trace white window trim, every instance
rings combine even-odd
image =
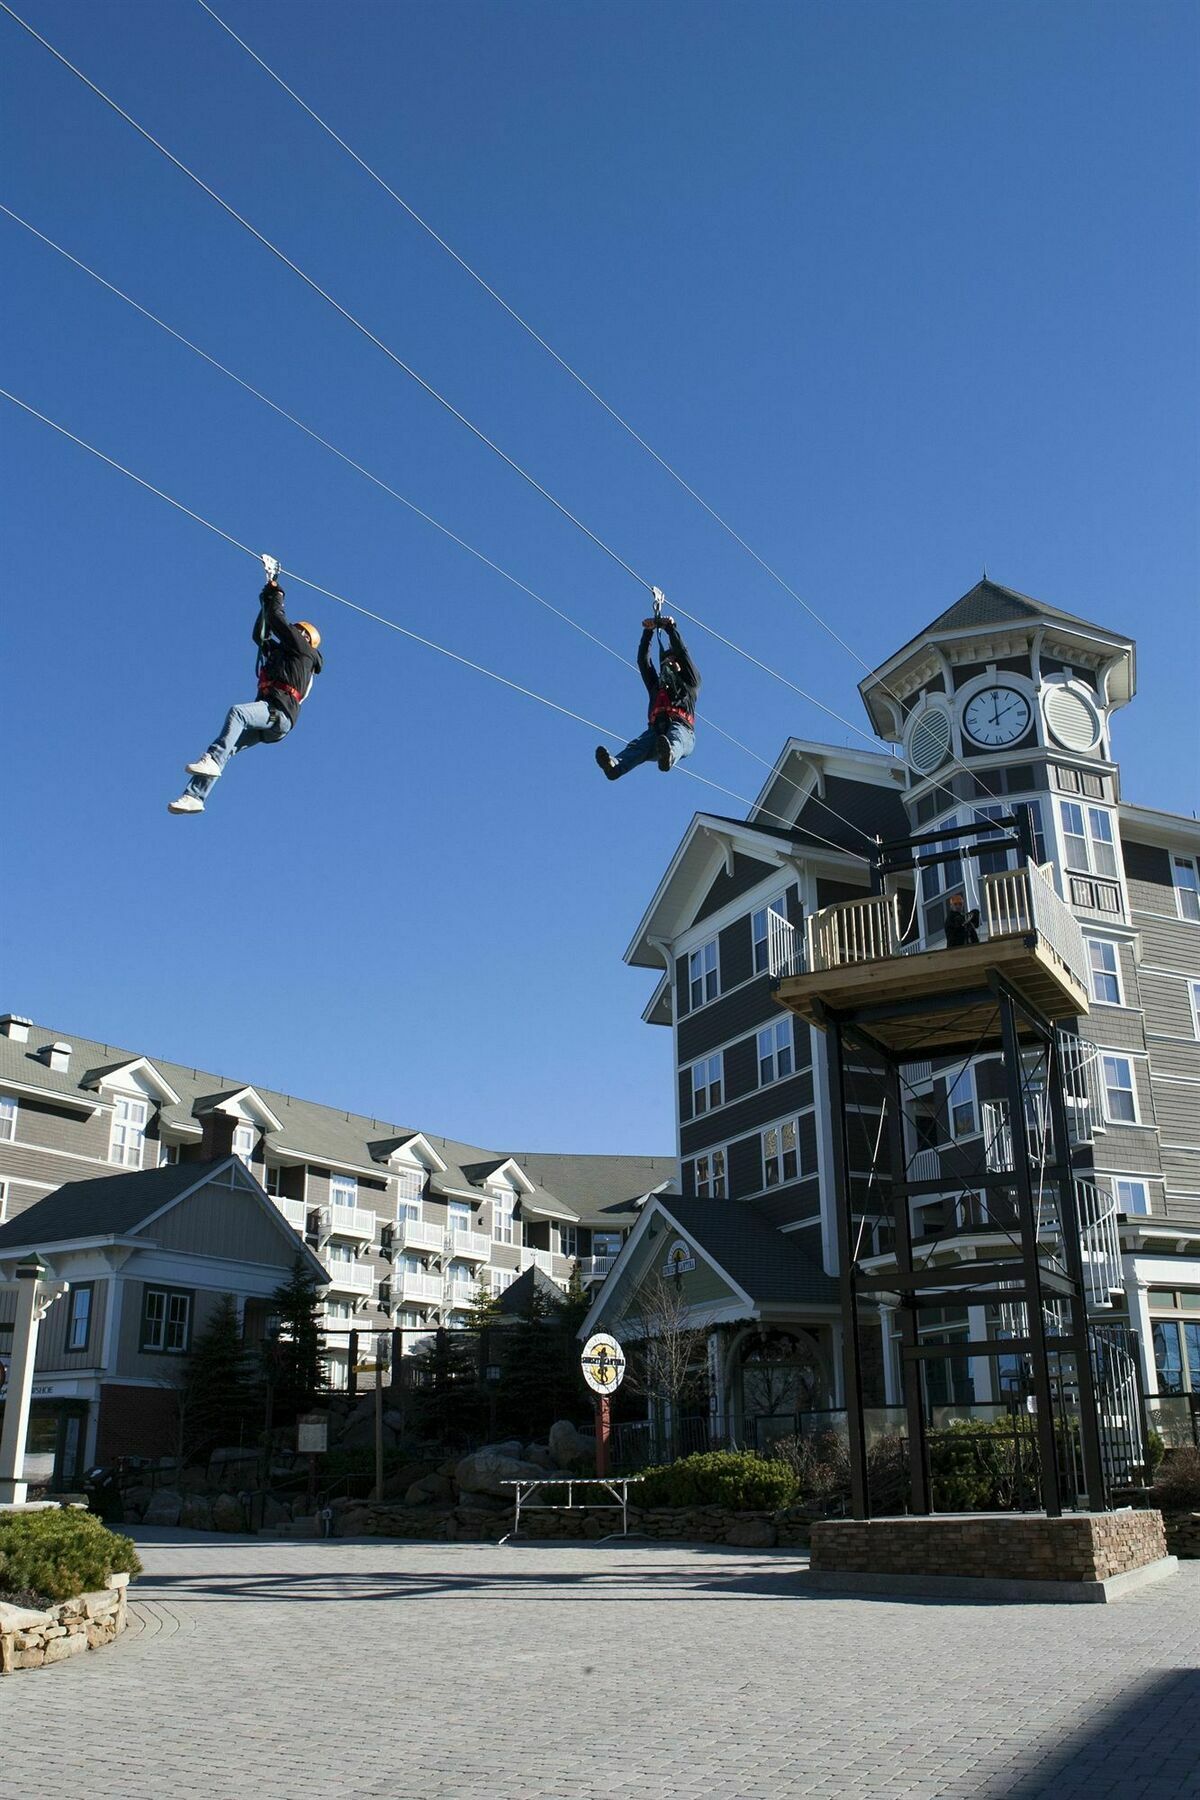
[[[705,1007],[713,1004],[722,997],[721,980],[721,968],[719,932],[710,936],[685,953],[687,960],[688,1010],[685,1016],[690,1017]],[[715,982],[715,992],[710,996],[705,996],[698,1002],[692,1001],[692,991],[694,980],[691,964],[694,957],[702,957],[711,946],[713,953],[713,974]],[[701,978],[702,986],[706,985],[707,972],[702,969]]]
[[[693,1184],[697,1198],[728,1199],[730,1186],[728,1148],[727,1144],[710,1145],[686,1159],[692,1163],[693,1175]],[[719,1194],[711,1192],[714,1178],[710,1173],[707,1184],[710,1190],[707,1194],[701,1194],[698,1170],[701,1161],[711,1162],[716,1155],[722,1157],[722,1173],[720,1179],[724,1192]]]
[[[758,1191],[765,1194],[773,1194],[792,1184],[812,1177],[817,1170],[806,1171],[803,1164],[802,1134],[800,1128],[801,1119],[814,1108],[809,1108],[788,1114],[759,1128],[762,1186]],[[767,1182],[766,1174],[767,1156],[765,1141],[767,1133],[773,1130],[781,1132],[788,1125],[795,1126],[797,1171],[794,1177],[788,1178],[784,1173],[782,1165],[783,1155],[781,1134],[780,1163],[780,1180],[772,1184]]]
[[[1062,859],[1065,872],[1120,884],[1122,880],[1122,867],[1118,821],[1113,811],[1107,805],[1084,799],[1058,798],[1058,818],[1063,854]],[[1114,866],[1112,871],[1099,869],[1096,862],[1095,844],[1100,841],[1106,842],[1112,850]],[[1111,836],[1106,840],[1099,840],[1092,831],[1092,813],[1102,814],[1108,819]],[[1086,863],[1081,868],[1068,860],[1068,839],[1074,842],[1082,841],[1085,847]],[[1065,813],[1067,807],[1073,807],[1082,814],[1083,832],[1067,832]]]
[[[1187,984],[1192,1013],[1194,1036],[1200,1041],[1200,980],[1190,979]]]
[[[1126,1054],[1101,1049],[1100,1083],[1103,1094],[1104,1110],[1107,1123],[1116,1127],[1142,1124],[1136,1079],[1134,1059]],[[1128,1091],[1122,1085],[1117,1091],[1130,1093],[1134,1111],[1133,1120],[1114,1116],[1110,1110],[1109,1087],[1105,1065],[1108,1061],[1124,1062],[1129,1069],[1130,1081]]]
[[[786,1017],[757,1028],[755,1034],[755,1046],[757,1085],[759,1091],[780,1081],[791,1079],[797,1075],[793,1016],[789,1013]],[[778,1035],[782,1029],[786,1033],[787,1047],[790,1052],[792,1065],[787,1074],[780,1074],[778,1067],[779,1048]],[[767,1078],[763,1078],[762,1067],[767,1058],[762,1053],[760,1044],[763,1034],[769,1034],[771,1038],[770,1060],[772,1072]]]
[[[720,1050],[708,1053],[685,1067],[689,1077],[693,1120],[706,1116],[722,1107],[725,1103],[724,1052]],[[704,1080],[697,1084],[697,1075],[702,1069],[707,1070],[714,1061],[719,1065],[715,1084],[710,1080]],[[719,1088],[719,1098],[714,1102],[710,1099],[708,1090],[714,1085]],[[697,1096],[703,1092],[704,1100],[702,1105],[697,1106]]]
[[[1176,861],[1189,864],[1198,881],[1196,891],[1200,894],[1200,858],[1183,852],[1167,851],[1170,858],[1172,886],[1177,916],[1181,921],[1192,924],[1200,923],[1200,920],[1193,919],[1183,910],[1182,896],[1185,891],[1192,891],[1176,879]]]
[[[1107,1178],[1114,1203],[1119,1211],[1129,1218],[1148,1217],[1152,1215],[1149,1177],[1141,1176],[1132,1176],[1111,1174]],[[1130,1211],[1123,1206],[1119,1191],[1119,1184],[1141,1187],[1145,1205],[1137,1211]]]
[[[952,1141],[980,1135],[980,1108],[973,1064],[968,1064],[946,1087],[947,1125]],[[954,1117],[955,1108],[968,1105],[972,1108],[972,1123],[968,1129],[959,1132]],[[955,1100],[955,1088],[961,1088],[960,1097]]]
[[[355,1208],[359,1205],[359,1191],[357,1178],[337,1171],[331,1171],[329,1186],[329,1204],[334,1205]],[[345,1194],[348,1187],[351,1191],[350,1198]]]
[[[17,1131],[19,1111],[19,1100],[14,1096],[6,1094],[0,1096],[0,1142],[15,1142],[17,1138]]]
[[[6,1178],[0,1178],[0,1225],[6,1222],[7,1217],[10,1183]]]
[[[1125,1007],[1123,972],[1121,968],[1120,943],[1111,938],[1094,935],[1085,935],[1089,961],[1089,983],[1092,1001],[1099,1005]],[[1113,950],[1115,968],[1111,971],[1097,971],[1091,963],[1091,948],[1093,944],[1109,946]],[[1118,997],[1115,1001],[1100,997],[1095,990],[1095,976],[1100,973],[1115,976]]]
[[[151,1114],[151,1099],[143,1093],[115,1091],[110,1131],[108,1158],[109,1163],[119,1167],[138,1169],[142,1167],[144,1147]],[[136,1126],[138,1155],[136,1161],[130,1161],[127,1155],[117,1155],[118,1133],[129,1129],[129,1121],[121,1117],[122,1107],[140,1106],[144,1109],[144,1116],[140,1124]],[[123,1149],[129,1149],[129,1142],[126,1138],[121,1145]]]

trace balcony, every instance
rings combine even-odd
[[[323,1262],[329,1277],[329,1291],[347,1294],[357,1297],[368,1297],[373,1294],[376,1280],[376,1271],[370,1263],[349,1261],[332,1258]]]
[[[925,1147],[915,1150],[908,1159],[907,1174],[909,1180],[915,1182],[939,1179],[942,1174],[941,1159],[937,1149]],[[953,1177],[947,1177],[948,1185],[954,1186]]]
[[[443,1299],[444,1284],[441,1276],[398,1269],[392,1275],[393,1301],[395,1305],[415,1304],[425,1306],[440,1306]]]
[[[580,1278],[583,1283],[604,1280],[617,1260],[615,1254],[605,1254],[581,1257],[577,1259]]]
[[[320,1210],[320,1234],[322,1238],[336,1237],[349,1238],[362,1242],[371,1242],[375,1237],[377,1221],[374,1211],[355,1206],[328,1204]]]
[[[872,1031],[897,1053],[927,1057],[940,1047],[985,1034],[994,1017],[994,1002],[984,994],[991,971],[996,970],[1041,1015],[1052,1020],[1077,1017],[1089,1011],[1088,961],[1081,927],[1053,887],[1048,869],[1031,865],[981,877],[980,902],[983,942],[950,950],[903,943],[898,897],[870,896],[825,907],[806,919],[806,974],[773,969],[778,1003],[821,1028],[825,1007],[846,1013],[867,1005],[872,1008]],[[957,1015],[947,1002],[959,993],[967,1003]],[[900,1001],[905,1005],[885,1018],[883,1010]]]
[[[453,1230],[446,1233],[445,1244],[446,1253],[453,1258],[485,1264],[490,1258],[492,1240],[485,1234],[469,1231]]]
[[[307,1226],[308,1208],[303,1200],[272,1196],[273,1203],[290,1226],[303,1235]]]
[[[393,1235],[393,1245],[396,1252],[411,1251],[427,1254],[441,1254],[443,1247],[444,1234],[440,1226],[405,1218],[395,1225]]]
[[[537,1267],[549,1277],[554,1278],[554,1254],[549,1251],[522,1245],[520,1249],[520,1268],[522,1273],[532,1267]]]

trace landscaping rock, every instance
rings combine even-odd
[[[548,1435],[548,1447],[555,1466],[560,1469],[595,1469],[595,1437],[583,1435],[570,1421],[560,1420],[553,1424]]]
[[[212,1530],[212,1505],[207,1496],[200,1494],[187,1494],[184,1498],[180,1518],[180,1524],[191,1529],[204,1530]]]
[[[211,1511],[212,1529],[219,1531],[236,1532],[243,1532],[246,1528],[245,1514],[240,1500],[232,1494],[220,1494],[213,1501]]]
[[[414,1483],[421,1481],[435,1472],[434,1465],[428,1462],[414,1461],[405,1464],[385,1478],[384,1489],[384,1498],[388,1500],[402,1500]]]
[[[404,1495],[406,1503],[410,1505],[425,1505],[442,1501],[451,1501],[454,1497],[454,1485],[448,1477],[437,1474],[429,1474],[411,1484]]]
[[[132,1523],[142,1520],[146,1508],[154,1497],[152,1488],[142,1485],[135,1485],[124,1490],[122,1498],[126,1519]]]
[[[179,1523],[183,1502],[181,1494],[175,1489],[161,1489],[153,1493],[143,1515],[143,1521],[151,1525],[174,1526]]]
[[[268,1494],[263,1497],[262,1506],[263,1526],[268,1529],[275,1529],[281,1525],[289,1522],[292,1516],[289,1508],[273,1495]]]
[[[460,1494],[491,1493],[505,1499],[511,1498],[513,1492],[502,1485],[505,1480],[539,1479],[546,1472],[537,1465],[492,1449],[483,1449],[461,1459],[456,1465],[454,1475]]]
[[[534,1443],[527,1446],[524,1453],[525,1460],[536,1465],[549,1472],[554,1471],[558,1466],[555,1462],[548,1445]]]
[[[777,1540],[776,1528],[769,1520],[751,1517],[738,1521],[727,1530],[724,1541],[731,1545],[748,1548],[762,1548],[775,1546]]]

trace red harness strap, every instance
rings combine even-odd
[[[288,684],[268,678],[264,675],[260,675],[258,681],[258,698],[262,699],[267,697],[273,690],[284,693],[291,697],[298,705],[302,704],[304,696],[296,689]]]
[[[685,708],[674,706],[665,690],[659,689],[653,698],[649,715],[649,724],[654,725],[660,719],[664,718],[681,722],[694,729],[694,714]]]

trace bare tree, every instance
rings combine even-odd
[[[689,1402],[707,1396],[707,1339],[711,1321],[708,1316],[696,1318],[683,1294],[681,1281],[656,1274],[643,1283],[615,1324],[614,1334],[628,1351],[627,1380],[634,1391],[643,1394],[653,1406],[661,1407],[668,1459],[675,1455],[681,1411]]]

